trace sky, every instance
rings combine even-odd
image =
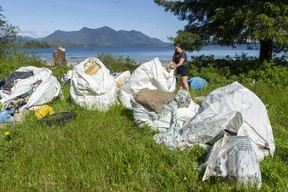
[[[122,30],[130,31],[133,30],[139,31],[148,36],[153,38],[157,38],[165,42],[169,41],[166,37],[175,37],[178,30],[183,29],[187,22],[178,20],[171,12],[165,12],[163,7],[158,6],[153,0],[0,0],[0,5],[4,11],[2,13],[8,22],[9,23],[20,28],[19,35],[31,37],[44,37],[52,33],[57,30],[66,31],[77,31],[84,27],[95,29],[105,26],[107,26],[117,31]]]

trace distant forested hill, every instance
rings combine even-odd
[[[68,45],[125,45],[151,45],[166,44],[159,39],[150,37],[138,31],[133,30],[129,31],[121,30],[117,31],[106,26],[101,28],[93,29],[85,27],[78,31],[62,31],[58,30],[51,34],[46,37],[42,38],[41,40],[48,42],[52,44],[57,43],[62,43]]]

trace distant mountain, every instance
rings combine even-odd
[[[16,40],[21,41],[25,41],[34,40],[34,38],[25,36],[19,36],[19,34],[16,38]]]
[[[35,41],[41,41],[44,39],[42,37],[36,38],[26,36],[22,36],[18,35],[16,38],[16,42],[22,43],[20,42],[24,43],[22,42]]]
[[[133,30],[131,31],[127,31],[123,30],[117,31],[106,26],[101,28],[93,29],[85,27],[78,31],[70,31],[66,32],[64,31],[58,30],[51,34],[46,37],[42,38],[43,41],[52,42],[50,43],[60,42],[65,44],[78,45],[147,45],[166,44],[159,39],[150,37],[138,31]]]

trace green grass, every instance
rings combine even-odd
[[[155,132],[148,127],[138,128],[133,119],[132,111],[126,108],[121,104],[114,104],[107,113],[95,110],[87,110],[70,102],[69,85],[63,85],[63,92],[64,98],[57,98],[48,104],[55,112],[72,111],[76,113],[76,118],[61,126],[49,126],[37,124],[37,120],[32,110],[26,117],[26,121],[22,123],[8,124],[0,128],[0,191],[143,191],[257,191],[252,187],[243,186],[237,187],[231,182],[219,177],[211,177],[208,181],[201,182],[202,174],[197,167],[203,162],[208,152],[197,146],[184,150],[169,150],[163,144],[157,145],[153,138]],[[258,95],[267,107],[267,111],[273,128],[274,137],[276,144],[276,151],[274,157],[267,157],[261,162],[262,184],[260,191],[288,191],[288,169],[288,87],[272,84],[272,78],[266,79],[257,78],[255,83],[250,82],[252,72],[238,74],[232,73],[227,69],[230,75],[223,75],[223,70],[212,67],[193,68],[192,74],[210,77],[209,85],[206,89],[198,91],[191,91],[191,97],[204,96],[216,88],[227,85],[237,79]],[[0,75],[7,75],[8,71],[20,66],[19,60],[12,64],[8,60],[0,62],[7,72]],[[51,68],[58,78],[65,72],[66,68]],[[10,137],[3,135],[7,130],[11,133]],[[24,65],[31,64],[28,60]]]

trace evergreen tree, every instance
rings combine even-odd
[[[171,38],[175,42],[180,42],[190,51],[199,49],[208,43],[215,42],[218,44],[225,46],[231,46],[239,44],[243,44],[253,42],[260,43],[260,51],[259,58],[261,61],[271,59],[272,57],[273,48],[283,49],[288,47],[288,4],[287,0],[235,0],[184,0],[180,1],[154,0],[155,3],[165,8],[165,11],[170,11],[181,20],[188,22],[183,30],[178,31],[176,38]]]
[[[5,19],[4,15],[2,14],[3,10],[1,6],[0,7],[0,58],[4,56],[5,55],[5,51],[10,42],[14,41],[16,39],[17,31],[18,28],[8,23]]]
[[[26,48],[48,48],[51,46],[47,43],[49,42],[43,41],[31,40],[26,42],[25,42],[23,47]]]

